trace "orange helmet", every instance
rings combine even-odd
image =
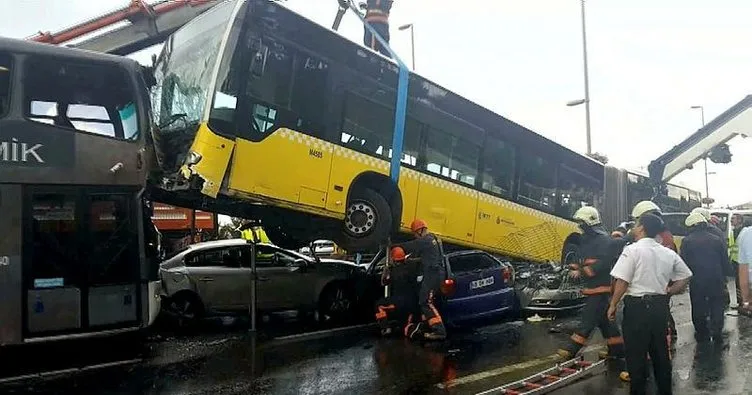
[[[401,247],[395,247],[391,249],[391,257],[392,261],[403,261],[406,259],[406,255],[404,249]]]
[[[428,227],[424,220],[419,219],[415,219],[411,224],[411,230],[412,232],[416,232],[420,230]]]

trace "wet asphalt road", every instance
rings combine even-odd
[[[567,340],[569,330],[577,324],[577,317],[567,317],[551,322],[530,323],[519,321],[493,324],[476,329],[454,333],[449,341],[438,344],[418,344],[399,339],[379,339],[370,331],[340,334],[316,340],[283,342],[253,339],[243,327],[221,326],[196,335],[154,335],[143,347],[131,339],[109,344],[88,345],[103,353],[116,355],[120,358],[141,357],[144,362],[123,367],[116,367],[43,381],[35,381],[0,387],[0,393],[89,394],[407,394],[474,394],[527,376],[553,364],[551,354]],[[726,316],[727,341],[720,348],[698,347],[694,341],[687,294],[675,298],[673,310],[678,324],[679,339],[674,360],[675,394],[752,394],[752,380],[748,380],[752,350],[752,318]],[[618,371],[613,370],[559,390],[556,394],[626,394],[628,387],[618,381]],[[600,336],[595,334],[587,355],[591,359],[596,357]],[[562,333],[550,333],[552,325],[562,329]]]

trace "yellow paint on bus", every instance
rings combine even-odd
[[[222,194],[293,209],[297,211],[340,219],[344,218],[349,188],[358,176],[369,171],[389,176],[389,162],[286,128],[279,129],[258,143],[239,138],[234,141],[216,135],[205,125],[201,125],[191,149],[201,155],[202,159],[198,164],[183,168],[182,175],[196,174],[204,180],[203,194],[213,197]],[[566,238],[579,231],[575,223],[471,188],[445,179],[420,172],[403,166],[400,173],[399,187],[403,203],[400,227],[406,233],[413,218],[423,218],[429,225],[430,229],[447,242],[504,255],[539,261],[559,261]],[[220,188],[228,170],[227,185]]]

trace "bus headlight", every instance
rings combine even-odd
[[[202,158],[202,156],[198,153],[194,151],[190,151],[186,157],[185,162],[185,164],[189,166],[192,165],[199,163]]]

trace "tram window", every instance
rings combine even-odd
[[[480,155],[480,146],[473,143],[456,135],[445,132],[437,128],[431,127],[427,137],[425,150],[426,170],[471,186],[475,186],[478,168],[478,159]]]
[[[548,161],[535,155],[527,154],[522,154],[519,156],[520,176],[518,198],[519,203],[537,209],[548,212],[555,212],[556,188],[555,177],[556,167]]]
[[[135,112],[135,96],[127,75],[124,70],[109,65],[87,64],[69,64],[55,59],[38,57],[31,59],[25,74],[25,105],[27,118],[33,121],[95,134],[122,139],[135,140],[138,136]]]
[[[9,109],[10,103],[10,86],[11,64],[11,60],[8,55],[0,53],[0,117],[5,115]]]
[[[506,197],[511,197],[511,193],[513,184],[516,149],[508,143],[494,137],[489,137],[486,142],[483,153],[484,163],[484,167],[482,183],[482,189]]]
[[[387,159],[391,158],[392,152],[391,148],[394,125],[394,114],[393,110],[354,94],[350,93],[346,96],[345,111],[342,131],[340,137],[340,143],[346,147],[362,152]],[[416,167],[420,143],[420,136],[421,124],[408,116],[406,120],[404,137],[402,163]]]
[[[558,202],[556,214],[563,217],[570,218],[578,208],[585,206],[593,206],[597,208],[600,206],[602,194],[602,184],[597,180],[591,178],[565,166],[560,165],[557,179],[558,189]]]
[[[83,247],[82,256],[86,261],[89,274],[88,278],[94,284],[113,284],[120,283],[134,279],[137,274],[133,262],[138,261],[138,235],[136,229],[136,225],[133,221],[134,215],[130,195],[95,194],[90,196],[88,224],[88,243]]]
[[[53,286],[68,285],[80,276],[79,269],[80,265],[78,251],[80,241],[77,234],[76,207],[76,196],[62,194],[36,194],[31,197],[32,215],[31,258],[31,265],[30,276],[35,287],[44,287],[36,284],[56,284]]]

